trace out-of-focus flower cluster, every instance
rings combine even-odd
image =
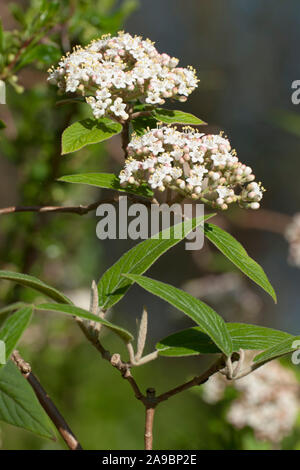
[[[175,127],[166,126],[150,130],[141,136],[133,136],[128,146],[128,158],[119,176],[122,185],[133,184],[138,186],[143,183],[148,183],[152,189],[163,191],[167,188],[179,191],[186,198],[201,199],[212,206],[225,210],[230,203],[238,202],[240,206],[253,209],[258,209],[263,195],[263,189],[259,183],[254,182],[255,177],[252,173],[252,169],[239,161],[227,138],[220,135],[204,135],[189,127],[180,132]]]
[[[191,67],[185,68],[177,67],[179,60],[166,54],[159,54],[151,40],[144,40],[139,36],[132,37],[129,33],[119,32],[115,38],[108,35],[92,42],[84,48],[77,46],[72,53],[68,54],[60,60],[58,67],[50,69],[48,79],[51,83],[56,84],[62,92],[78,92],[85,96],[87,102],[92,108],[94,116],[98,118],[107,114],[124,120],[128,119],[128,103],[137,100],[153,105],[163,104],[166,97],[185,101],[190,93],[197,87],[198,80],[195,72]]]
[[[227,420],[234,426],[240,429],[246,426],[250,426],[258,439],[267,440],[278,444],[284,437],[290,433],[295,423],[299,410],[299,384],[293,372],[282,366],[279,362],[273,361],[255,371],[249,375],[243,378],[233,382],[227,380],[224,376],[219,373],[211,377],[207,383],[203,385],[203,399],[207,402],[212,404],[218,402],[223,398],[225,389],[228,385],[233,386],[240,392],[239,397],[233,400],[227,414]]]
[[[285,232],[285,236],[289,243],[289,262],[293,265],[300,267],[300,213],[296,213],[293,217],[292,221],[287,227]]]

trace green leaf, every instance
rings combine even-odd
[[[169,228],[159,233],[159,238],[152,237],[140,243],[126,253],[112,266],[106,271],[98,283],[99,301],[99,305],[104,309],[110,308],[120,300],[126,293],[132,284],[132,281],[122,276],[122,274],[129,273],[142,274],[162,255],[170,248],[178,243],[190,232],[200,225],[205,220],[213,216],[213,214],[188,220],[182,223],[176,225],[170,228],[170,234],[168,238],[164,238],[165,234],[169,232]],[[176,233],[177,238],[173,237]]]
[[[288,354],[297,350],[300,349],[299,345],[297,346],[293,346],[294,342],[296,341],[300,342],[300,336],[295,336],[286,339],[279,343],[267,349],[261,353],[256,356],[253,361],[257,364],[264,363]]]
[[[277,301],[276,294],[265,273],[261,266],[252,259],[240,243],[230,234],[215,225],[208,223],[204,225],[204,231],[205,235],[221,252],[245,274],[267,292],[274,300],[276,304]]]
[[[161,356],[177,357],[204,354],[212,354],[221,353],[221,351],[211,339],[208,335],[204,333],[200,327],[195,327],[180,331],[161,340],[156,344],[156,348]]]
[[[129,332],[122,328],[89,312],[84,309],[72,305],[49,303],[39,304],[34,307],[38,310],[48,311],[62,313],[97,322],[102,324],[111,330],[124,340],[125,342],[129,342],[133,340],[133,336]]]
[[[45,65],[50,65],[57,62],[61,56],[61,52],[58,47],[50,44],[38,44],[26,49],[19,62],[16,68],[18,70],[25,66],[30,64],[36,61],[38,61]]]
[[[150,116],[140,116],[131,120],[131,125],[134,132],[139,136],[140,136],[147,132],[147,128],[152,129],[157,127],[157,121],[154,117]]]
[[[6,127],[5,123],[1,120],[0,121],[0,130],[2,130],[6,128]]]
[[[130,274],[126,274],[126,277],[137,283],[147,291],[161,298],[180,310],[196,322],[201,327],[202,331],[208,335],[219,348],[224,353],[229,356],[233,351],[233,346],[231,338],[227,330],[224,320],[210,307],[203,302],[195,298],[191,295],[182,290],[168,284],[143,276]]]
[[[206,334],[204,334],[202,329],[198,327],[193,327],[173,334],[161,340],[156,346],[160,355],[167,356],[185,356],[201,354],[213,354],[221,352]],[[274,346],[289,338],[293,338],[293,336],[287,333],[269,328],[241,323],[226,323],[227,330],[231,337],[233,344],[233,351],[239,351],[239,349],[250,350],[260,350]]]
[[[177,111],[164,109],[162,108],[158,108],[152,111],[152,116],[158,121],[168,124],[172,124],[179,123],[177,124],[196,125],[206,125],[206,123],[192,114],[183,112],[178,110]]]
[[[0,331],[0,340],[4,341],[6,346],[6,359],[8,359],[12,353],[24,331],[25,331],[30,322],[32,316],[33,310],[33,306],[28,306],[20,309],[16,312],[7,318],[2,327]]]
[[[131,186],[126,186],[126,188],[121,187],[119,178],[116,175],[107,173],[84,173],[86,174],[68,175],[59,178],[58,181],[80,184],[85,184],[98,187],[104,188],[111,189],[121,192],[131,193],[146,197],[153,197],[153,192],[148,185],[144,184],[139,187]]]
[[[99,119],[87,119],[80,121],[74,123],[65,129],[62,135],[62,155],[76,151],[88,145],[98,143],[104,141],[121,132],[122,128],[121,124],[115,122],[108,118],[103,118]]]
[[[57,290],[40,280],[35,277],[25,274],[14,272],[0,270],[0,279],[8,280],[13,281],[23,286],[31,288],[37,291],[42,293],[56,301],[69,304],[72,304],[72,301],[63,294]]]
[[[48,417],[39,402],[31,387],[13,363],[9,361],[6,366],[0,370],[0,420],[7,423],[25,429],[45,438],[54,439],[53,427]]]
[[[247,324],[243,323],[228,323],[227,326],[229,333],[232,338],[234,346],[234,350],[237,351],[240,349],[249,350],[258,350],[268,348],[272,346],[276,345],[283,341],[289,338],[293,338],[293,336],[288,333],[282,331],[256,325]]]
[[[3,314],[5,314],[11,312],[20,308],[29,305],[23,302],[16,302],[14,303],[13,303],[0,309],[0,315]]]

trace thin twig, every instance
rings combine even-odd
[[[96,209],[100,203],[114,202],[114,199],[110,199],[105,201],[99,201],[88,205],[70,206],[13,206],[0,209],[0,215],[21,212],[29,212],[48,213],[53,212],[70,213],[74,213],[80,215],[86,214],[91,211]]]
[[[77,319],[78,324],[84,334],[89,341],[100,353],[103,359],[107,361],[120,372],[123,378],[128,381],[132,388],[134,392],[136,398],[145,404],[147,403],[146,398],[142,393],[139,388],[134,378],[131,373],[130,368],[130,364],[123,362],[119,354],[116,353],[111,355],[109,351],[104,348],[99,339],[92,335],[81,320]]]
[[[122,194],[116,194],[115,196],[92,203],[88,205],[68,206],[12,206],[0,209],[0,215],[4,215],[13,213],[26,212],[51,213],[74,213],[80,215],[84,215],[96,209],[100,204],[111,203],[117,203],[121,195]],[[132,194],[128,194],[124,192],[124,193],[130,200],[142,203],[148,206],[157,203],[155,199],[150,200],[145,197],[137,195]]]
[[[30,365],[22,358],[17,350],[12,353],[11,358],[12,360],[19,369],[22,374],[26,379],[31,386],[41,405],[51,420],[66,443],[70,450],[83,450],[78,440],[62,416],[49,396],[40,383],[36,376],[32,373]]]
[[[32,36],[23,42],[23,43],[19,48],[19,49],[14,58],[7,66],[5,72],[4,71],[0,77],[0,79],[4,79],[4,80],[8,77],[10,72],[12,72],[13,69],[17,63],[21,56],[21,55],[25,50],[31,43],[34,39],[34,36]]]
[[[222,369],[225,365],[224,359],[225,358],[221,357],[214,363],[212,365],[209,369],[199,376],[195,377],[191,380],[160,395],[156,398],[156,402],[159,403],[168,399],[173,396],[190,388],[194,386],[198,386],[204,383],[208,380],[210,376]]]

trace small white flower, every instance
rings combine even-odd
[[[158,157],[158,162],[162,164],[167,165],[169,166],[173,160],[173,159],[168,153],[164,153]]]
[[[129,118],[128,117],[128,114],[125,112],[126,106],[125,102],[124,104],[121,98],[117,98],[112,106],[110,106],[110,110],[117,116],[119,116],[125,119]]]
[[[231,195],[231,191],[228,187],[222,186],[221,186],[216,189],[216,190],[218,194],[219,198],[223,199],[226,198],[226,197]]]

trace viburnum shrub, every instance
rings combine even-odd
[[[31,385],[45,410],[59,430],[70,448],[77,449],[81,448],[78,440],[49,401],[29,366],[14,348],[30,321],[33,313],[45,311],[70,315],[81,329],[85,337],[102,357],[112,365],[129,384],[135,396],[145,407],[145,449],[152,449],[152,433],[154,413],[160,404],[177,394],[211,381],[210,377],[220,373],[230,381],[241,379],[272,360],[293,352],[297,347],[299,337],[278,330],[242,323],[228,323],[208,305],[182,290],[143,274],[166,252],[197,228],[203,231],[204,236],[240,270],[269,294],[276,303],[276,294],[264,271],[247,253],[238,241],[224,230],[208,221],[214,214],[180,220],[181,237],[175,236],[179,226],[172,226],[167,239],[164,231],[139,243],[126,253],[100,277],[98,283],[92,281],[90,309],[86,310],[78,307],[63,293],[35,277],[17,272],[1,271],[0,277],[36,290],[52,301],[32,304],[16,303],[8,305],[1,310],[9,315],[0,331],[0,339],[6,347],[6,360],[11,357]],[[49,72],[49,84],[56,84],[60,93],[67,96],[59,103],[86,102],[92,111],[93,117],[75,122],[65,129],[62,136],[62,154],[73,152],[85,146],[98,143],[120,134],[124,158],[124,162],[119,174],[89,173],[61,176],[60,181],[91,185],[109,189],[115,193],[126,194],[146,206],[159,203],[160,194],[165,192],[167,203],[189,201],[223,211],[236,202],[243,209],[259,209],[264,190],[260,182],[256,182],[251,168],[240,162],[228,139],[223,134],[210,135],[200,132],[198,126],[206,125],[202,120],[188,113],[160,108],[168,99],[184,102],[198,85],[195,69],[178,67],[178,59],[159,53],[152,42],[120,31],[116,36],[106,35],[84,47],[78,46],[64,56]],[[108,312],[120,302],[133,284],[164,300],[194,321],[195,326],[161,339],[153,352],[144,355],[149,320],[146,307],[142,313],[137,338],[130,332],[107,319]],[[190,380],[157,395],[153,384],[144,392],[134,377],[134,369],[164,356],[177,357],[211,354],[214,359],[209,368]],[[121,339],[126,345],[128,357],[124,359],[119,352],[112,353],[106,349],[99,334],[104,328]],[[26,389],[20,383],[22,379],[16,367],[9,363],[3,367],[0,383],[4,380],[17,390]],[[42,412],[28,386],[26,404],[41,423]],[[242,420],[231,411],[231,420],[241,427],[250,423],[246,415]],[[88,207],[79,206],[68,211],[84,213],[97,207],[99,202]],[[18,415],[5,420],[18,426]],[[63,207],[51,209],[56,212],[69,210]],[[205,392],[209,402],[210,389],[207,384]],[[255,352],[247,362],[246,357],[249,351]],[[5,419],[4,413],[0,411],[1,419]]]

